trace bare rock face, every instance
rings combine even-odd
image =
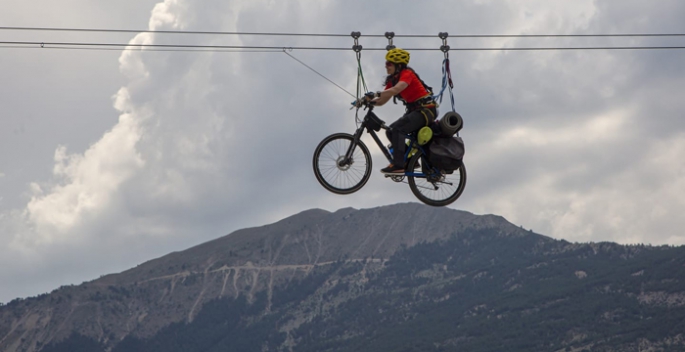
[[[241,230],[215,240],[141,264],[135,268],[76,286],[67,286],[38,297],[14,301],[0,308],[0,352],[74,351],[73,346],[93,352],[222,351],[260,350],[265,351],[324,351],[435,350],[580,351],[685,350],[685,340],[678,327],[685,313],[685,248],[625,246],[609,243],[571,244],[526,231],[495,215],[478,216],[461,211],[409,203],[362,210],[344,209],[332,213],[315,208],[266,226]]]
[[[417,204],[400,204],[365,210],[343,209],[333,213],[317,209],[306,211],[270,225],[242,230],[181,252],[173,253],[145,263],[119,274],[110,275],[76,286],[63,287],[47,295],[20,301],[0,308],[0,350],[9,352],[22,351],[39,351],[44,346],[77,333],[111,346],[130,335],[148,337],[173,322],[192,321],[205,302],[218,298],[246,296],[249,301],[262,291],[271,299],[274,288],[305,276],[315,268],[339,261],[349,262],[371,260],[379,262],[386,260],[401,247],[410,247],[420,242],[433,241],[467,229],[498,227],[503,236],[522,236],[525,232],[498,216],[478,216],[462,211],[433,208]]]

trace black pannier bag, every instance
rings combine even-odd
[[[456,136],[452,137],[435,137],[429,147],[429,152],[428,159],[432,166],[447,171],[453,171],[457,169],[461,166],[465,151],[464,143],[461,137]]]

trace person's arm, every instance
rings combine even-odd
[[[387,102],[394,96],[398,94],[402,91],[407,88],[408,84],[403,81],[399,81],[396,85],[392,87],[381,92],[380,91],[380,95],[373,100],[376,106],[382,106]]]

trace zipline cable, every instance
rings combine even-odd
[[[201,52],[224,53],[278,53],[282,50],[270,49],[261,50],[257,49],[252,50],[250,49],[175,49],[126,48],[122,49],[125,50],[143,52]],[[122,48],[118,48],[108,47],[104,48],[90,47],[79,47],[57,46],[42,47],[26,46],[0,45],[0,49],[48,49],[71,50],[109,51],[116,51],[121,52]]]
[[[252,32],[199,31],[152,30],[114,29],[86,28],[66,28],[44,27],[14,27],[2,26],[0,30],[11,31],[84,32],[117,33],[147,33],[170,34],[224,35],[266,36],[284,36],[333,37],[349,37],[349,34],[303,33]],[[676,37],[685,36],[685,33],[628,33],[626,34],[501,34],[449,35],[453,38],[532,38],[555,37],[559,38],[578,37],[582,38],[593,37]],[[434,38],[436,35],[414,34],[405,34],[407,35],[396,34],[395,37],[412,38]],[[385,34],[370,34],[363,37],[385,37]]]
[[[355,97],[355,95],[351,93],[325,76],[317,71],[311,67],[287,52],[287,49],[283,49],[283,53],[284,53],[290,57],[306,67],[328,81],[348,94],[353,97]]]
[[[142,33],[175,34],[211,35],[230,35],[263,36],[295,36],[322,37],[349,37],[349,34],[328,34],[306,33],[280,33],[258,32],[234,32],[212,31],[185,31],[163,30],[143,30],[121,29],[105,29],[83,28],[54,28],[32,27],[0,27],[0,30],[34,31],[45,31],[68,32],[90,32],[113,33]]]
[[[234,49],[267,50],[282,50],[283,46],[251,46],[229,45],[203,45],[181,44],[133,44],[111,43],[65,42],[40,42],[18,41],[0,41],[0,45],[21,46],[39,46],[42,48],[50,48],[50,46],[73,47],[115,47],[128,49],[135,48],[199,49],[211,49],[215,50]],[[451,48],[451,50],[458,51],[557,51],[580,50],[674,50],[685,49],[685,46],[602,46],[600,47],[522,47],[480,48]],[[350,50],[350,48],[342,47],[296,47],[288,46],[289,49],[298,50],[326,50],[339,51]],[[405,48],[405,50],[412,51],[440,51],[440,48]],[[385,48],[364,48],[364,50],[379,51],[387,49]]]

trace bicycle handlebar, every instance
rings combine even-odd
[[[352,102],[351,101],[352,108],[356,107],[358,108],[364,106],[365,108],[368,107],[374,106],[376,102],[372,100],[375,96],[376,93],[372,92],[366,92],[363,97],[359,99]],[[356,104],[360,104],[359,106]]]

